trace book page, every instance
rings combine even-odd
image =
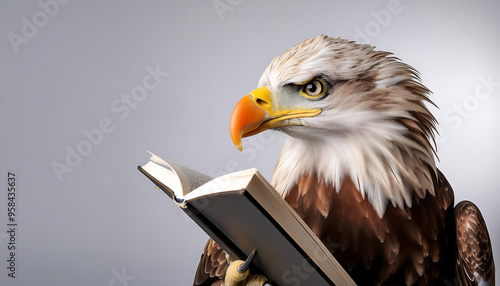
[[[166,186],[172,189],[176,197],[182,198],[195,189],[209,181],[213,179],[206,175],[191,169],[183,166],[172,161],[165,160],[158,156],[148,151],[152,156],[150,159],[150,161],[164,168],[166,170],[162,174],[161,179],[154,175],[158,179],[163,182]],[[144,169],[149,170],[145,168],[149,163],[144,166]],[[162,179],[166,181],[164,183]]]
[[[218,177],[203,185],[203,187],[196,189],[188,194],[183,198],[187,201],[194,199],[212,195],[216,193],[230,192],[238,189],[239,188],[234,186],[244,186],[248,180],[249,174],[252,174],[258,170],[256,169],[249,169],[228,174]]]

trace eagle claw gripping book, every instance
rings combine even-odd
[[[255,248],[258,254],[253,262],[253,271],[263,274],[276,285],[355,285],[351,278],[319,239],[306,224],[255,168],[229,174],[213,179],[203,174],[152,154],[149,162],[137,168],[145,175],[160,189],[164,192],[181,208],[227,253],[234,259],[245,259]]]

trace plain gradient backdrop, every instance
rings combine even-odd
[[[440,122],[438,142],[439,166],[454,187],[456,202],[465,199],[472,200],[480,207],[488,225],[497,261],[500,262],[500,132],[500,32],[500,1],[263,1],[235,0],[157,1],[1,1],[0,9],[0,285],[190,285],[207,236],[135,168],[149,160],[148,150],[213,176],[255,166],[270,180],[284,138],[271,132],[244,140],[244,152],[240,153],[232,144],[228,130],[229,117],[236,102],[256,86],[261,73],[275,56],[304,39],[322,34],[365,42],[392,53],[421,72],[423,83],[434,92],[430,97],[440,107],[431,109]],[[16,171],[17,177],[16,279],[8,278],[7,171]],[[71,151],[83,153],[79,160]]]

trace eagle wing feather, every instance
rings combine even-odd
[[[456,231],[457,243],[457,261],[456,268],[459,285],[494,285],[495,271],[490,237],[485,222],[481,213],[476,205],[469,201],[461,201],[455,208]]]
[[[224,285],[224,278],[229,264],[226,258],[226,254],[218,244],[213,240],[209,239],[204,249],[196,272],[194,281],[193,286],[220,286]]]

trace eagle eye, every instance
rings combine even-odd
[[[324,80],[320,78],[315,78],[310,81],[302,86],[300,92],[301,94],[307,98],[312,99],[316,99],[322,96],[326,93],[326,84]]]

